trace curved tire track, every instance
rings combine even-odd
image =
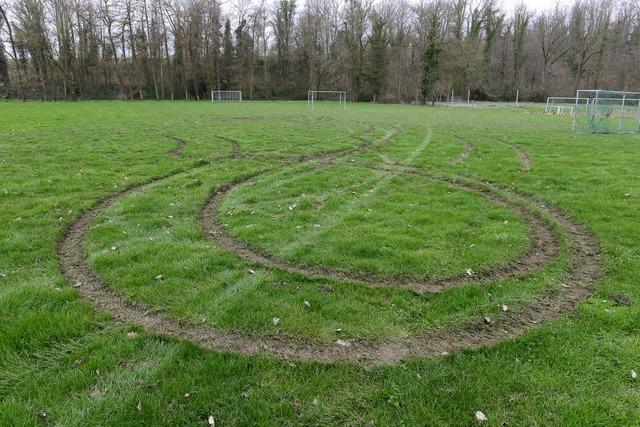
[[[460,136],[456,135],[456,138],[464,143],[464,150],[460,155],[460,156],[452,162],[455,164],[459,164],[463,162],[469,158],[473,152],[474,150],[474,144],[469,140]]]
[[[227,351],[248,355],[262,354],[287,359],[298,359],[321,362],[353,362],[367,365],[378,364],[392,364],[410,357],[433,357],[465,348],[469,349],[497,343],[523,334],[543,322],[553,319],[574,309],[579,302],[589,295],[600,274],[599,259],[599,248],[594,238],[580,225],[575,223],[558,210],[551,209],[560,225],[568,232],[571,255],[571,267],[564,283],[560,288],[549,289],[531,303],[517,310],[504,313],[487,323],[482,319],[475,319],[454,327],[441,329],[398,340],[375,341],[369,340],[358,340],[341,345],[281,336],[252,336],[221,330],[211,326],[188,324],[130,299],[109,288],[87,262],[84,246],[84,239],[95,217],[103,210],[122,198],[145,190],[159,180],[155,180],[104,199],[93,208],[86,212],[68,228],[58,247],[62,271],[66,279],[75,286],[83,297],[91,302],[96,310],[107,312],[120,321],[127,322],[161,335],[167,335],[191,341],[205,348],[218,351]]]
[[[241,154],[239,141],[235,139],[223,136],[217,135],[213,135],[214,137],[230,143],[232,148],[232,158],[236,159],[240,157]]]
[[[173,174],[157,178],[103,199],[83,214],[67,228],[58,246],[62,274],[97,311],[105,311],[118,320],[136,325],[153,333],[184,339],[211,350],[232,352],[250,356],[261,355],[330,363],[337,362],[352,362],[366,365],[379,364],[392,364],[409,357],[431,357],[466,348],[470,349],[493,344],[521,335],[542,323],[572,311],[578,303],[590,294],[600,275],[600,251],[597,242],[583,226],[574,222],[558,209],[542,206],[567,233],[571,260],[571,265],[564,282],[563,286],[550,288],[532,302],[518,309],[499,315],[488,324],[482,319],[475,319],[453,327],[436,330],[401,339],[380,341],[364,340],[338,343],[326,343],[284,336],[252,336],[221,330],[211,326],[190,324],[167,315],[110,289],[88,263],[85,251],[85,237],[93,221],[100,212],[123,198],[145,190],[155,183],[186,171],[180,171]],[[478,182],[474,184],[489,191],[506,191],[491,184]],[[535,204],[535,200],[513,193]],[[331,158],[335,154],[325,154]]]
[[[186,147],[187,143],[186,141],[180,138],[168,135],[164,135],[166,137],[175,141],[176,141],[177,145],[175,149],[169,151],[169,154],[176,156],[182,156],[182,150]]]
[[[426,292],[437,292],[454,287],[472,284],[478,285],[522,276],[545,266],[555,258],[559,251],[560,243],[551,225],[547,223],[531,209],[502,197],[478,185],[473,185],[451,179],[444,179],[425,174],[417,175],[431,181],[440,182],[460,190],[470,191],[503,206],[507,207],[523,218],[530,228],[532,244],[528,251],[519,259],[508,264],[474,272],[471,277],[463,272],[458,275],[431,278],[422,280],[406,276],[386,276],[369,274],[320,266],[307,266],[295,263],[261,251],[230,234],[219,219],[218,212],[222,201],[229,192],[252,181],[255,177],[248,178],[231,185],[222,186],[205,204],[199,215],[199,221],[206,234],[224,248],[248,262],[261,264],[270,268],[275,268],[308,277],[320,279],[351,282],[371,287],[384,287],[407,288],[418,294]],[[384,172],[398,172],[401,168],[396,167],[373,168]],[[515,196],[521,202],[532,204],[522,196]],[[416,175],[415,171],[406,170],[400,173]]]
[[[177,145],[175,149],[169,151],[169,154],[177,156],[182,156],[182,150],[186,147],[187,143],[186,140],[174,136],[168,135],[164,136],[175,141],[176,141]],[[225,141],[230,143],[232,148],[231,158],[240,158],[240,146],[237,140],[234,139],[216,135],[213,136],[217,138]]]
[[[526,151],[518,146],[512,143],[505,140],[498,140],[498,142],[502,144],[510,147],[515,150],[515,151],[521,160],[521,171],[525,172],[529,172],[531,168],[531,161],[530,157]]]

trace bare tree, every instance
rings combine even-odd
[[[545,12],[539,15],[534,25],[542,59],[541,85],[543,94],[548,92],[547,86],[552,67],[568,53],[570,46],[566,37],[568,30],[566,9],[557,4],[551,11]]]
[[[4,31],[6,32],[10,48],[9,55],[15,66],[17,79],[16,80],[16,88],[19,96],[23,101],[26,99],[23,84],[23,64],[18,55],[17,44],[13,33],[12,26],[9,20],[7,11],[8,7],[0,2],[0,18],[4,23]],[[4,50],[4,43],[3,45],[3,52]]]
[[[104,98],[206,99],[209,89],[242,89],[252,98],[302,98],[308,89],[346,89],[352,99],[391,102],[413,102],[422,96],[426,81],[432,99],[445,92],[467,93],[476,99],[512,99],[514,89],[519,88],[523,98],[540,100],[547,94],[570,94],[580,87],[595,86],[630,89],[640,86],[640,4],[627,0],[575,0],[572,5],[534,13],[520,5],[507,15],[496,0],[306,0],[299,11],[295,0],[234,0],[230,4],[212,0],[0,0],[0,87],[3,94],[20,98],[63,99]],[[440,9],[437,35],[433,33],[433,10]]]
[[[588,66],[598,56],[606,50],[606,43],[603,43],[609,23],[611,12],[606,1],[589,0],[581,1],[579,0],[573,5],[570,25],[571,47],[570,65],[575,77],[574,91],[580,88]]]

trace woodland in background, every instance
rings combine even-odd
[[[543,100],[550,95],[574,95],[577,88],[596,88],[640,90],[640,3],[636,1],[580,0],[536,14],[521,5],[508,12],[500,8],[496,0],[423,0],[419,2],[400,0],[309,0],[298,5],[295,0],[241,0],[222,6],[218,0],[0,0],[0,98],[57,100],[70,99],[207,99],[211,89],[241,89],[245,99],[306,99],[307,89],[346,90],[351,101],[404,102],[425,102],[451,92],[466,99],[468,90],[474,100],[512,100],[519,89],[521,100]]]

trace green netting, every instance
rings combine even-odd
[[[577,92],[578,99],[586,99],[586,103],[583,111],[578,110],[574,112],[574,122],[573,127],[574,131],[578,131],[602,134],[617,133],[640,133],[640,93],[627,91],[591,90],[581,90]]]

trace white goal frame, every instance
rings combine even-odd
[[[573,131],[576,131],[579,124],[584,128],[584,124],[591,133],[631,133],[640,134],[640,92],[626,91],[618,91],[602,89],[583,89],[576,92],[576,107],[578,104],[577,98],[588,98],[586,115],[587,119],[586,123],[582,123],[578,123],[577,115],[574,111],[573,118]]]
[[[211,102],[222,101],[235,101],[242,102],[242,90],[212,90],[211,93]]]
[[[546,102],[545,109],[545,113],[551,114],[562,115],[566,114],[570,115],[574,115],[574,112],[578,111],[576,104],[585,101],[588,110],[589,98],[580,98],[576,99],[575,97],[548,97]]]
[[[343,110],[346,109],[346,105],[347,93],[346,91],[328,91],[312,90],[308,90],[308,108],[312,110],[314,109],[315,102],[319,101],[317,95],[320,94],[329,95],[333,94],[337,95],[338,99],[337,98],[339,109]]]

